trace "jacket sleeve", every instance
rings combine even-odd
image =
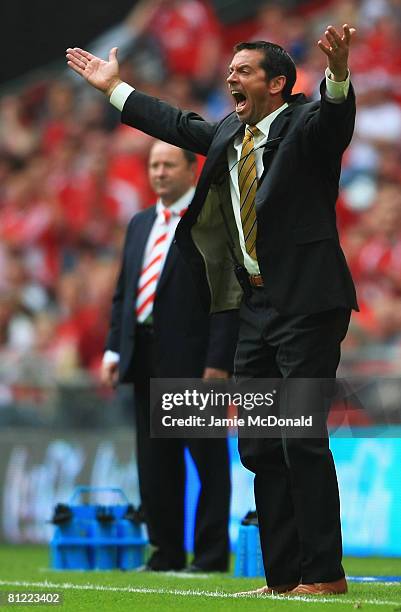
[[[355,120],[356,107],[354,90],[350,82],[347,98],[342,102],[333,102],[326,99],[326,84],[324,79],[320,87],[321,99],[319,107],[307,116],[304,126],[304,141],[308,149],[313,148],[318,154],[323,152],[330,155],[342,155],[349,144],[353,135]]]
[[[234,359],[238,336],[239,324],[239,310],[231,310],[213,314],[210,316],[209,339],[208,349],[205,366],[225,370],[232,373],[234,368]]]
[[[208,123],[201,117],[193,112],[180,110],[156,98],[134,90],[127,99],[122,110],[121,118],[122,122],[138,129],[152,136],[181,148],[189,150],[206,156],[216,130],[217,124]]]
[[[125,290],[125,267],[126,253],[130,230],[134,221],[132,219],[127,229],[123,251],[121,267],[112,301],[111,313],[109,330],[105,346],[105,350],[110,350],[119,353],[120,351],[120,339],[122,319]]]

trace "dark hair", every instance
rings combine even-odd
[[[184,157],[189,164],[192,164],[196,162],[197,160],[196,154],[191,151],[183,149],[182,149]]]
[[[235,45],[234,50],[234,54],[244,49],[261,51],[264,56],[261,61],[260,66],[265,70],[268,80],[281,75],[286,76],[286,82],[282,92],[282,96],[285,101],[289,100],[294,85],[296,80],[296,66],[290,55],[280,46],[276,44],[264,41],[256,41],[252,42],[241,42]]]

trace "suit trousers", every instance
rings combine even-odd
[[[326,424],[326,415],[324,415],[324,431],[320,437],[289,437],[284,434],[275,438],[239,438],[239,449],[242,463],[255,474],[254,485],[255,498],[267,584],[273,586],[300,582],[309,583],[334,581],[343,577],[339,494],[334,462],[329,446]],[[341,308],[307,315],[285,316],[279,314],[267,299],[263,288],[254,288],[249,298],[244,298],[240,310],[240,329],[235,364],[236,381],[248,381],[254,378],[289,379],[312,379],[317,378],[334,379],[340,358],[340,344],[348,329],[350,310]],[[305,405],[297,408],[298,413],[307,415],[309,406]]]
[[[134,394],[137,438],[138,470],[141,500],[149,533],[150,542],[156,549],[150,562],[157,569],[179,569],[185,567],[184,532],[185,466],[184,451],[187,447],[195,464],[200,480],[200,491],[195,515],[194,554],[193,563],[206,571],[227,571],[229,561],[229,540],[228,531],[230,496],[230,470],[227,439],[166,439],[150,437],[150,407],[149,386],[150,378],[156,377],[153,333],[151,329],[147,330],[138,326],[135,341],[134,370],[135,374]]]

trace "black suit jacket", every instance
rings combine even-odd
[[[357,309],[355,290],[338,238],[335,213],[342,155],[352,137],[355,115],[355,95],[351,84],[347,99],[341,103],[332,103],[325,99],[325,81],[322,81],[320,101],[308,102],[302,94],[292,96],[289,106],[272,123],[269,134],[274,146],[267,146],[264,155],[265,172],[259,183],[256,199],[257,229],[256,251],[268,298],[279,312],[287,314],[308,314],[339,307]],[[230,284],[225,291],[230,298],[226,301],[217,295],[229,272],[228,255],[216,243],[228,240],[216,227],[212,228],[214,218],[221,216],[219,208],[224,207],[229,196],[228,188],[227,147],[244,128],[234,112],[216,124],[208,123],[194,113],[182,111],[135,90],[128,98],[122,111],[122,121],[165,141],[207,156],[206,160],[191,206],[177,228],[176,241],[190,265],[205,307],[215,311],[226,308],[235,308],[239,303]],[[231,222],[234,243],[238,248],[238,233]],[[208,246],[202,225],[210,227]],[[217,189],[218,197],[209,199]],[[236,248],[238,259],[242,255]]]
[[[153,310],[155,374],[159,377],[200,377],[205,367],[212,367],[232,371],[238,328],[238,318],[235,312],[224,312],[209,316],[201,305],[198,292],[189,269],[178,250],[177,246],[173,243],[170,248],[158,283]],[[110,330],[105,348],[119,353],[120,359],[119,370],[121,382],[131,382],[135,379],[132,367],[135,345],[136,316],[135,312],[136,292],[141,271],[144,252],[147,240],[156,216],[154,206],[135,215],[129,224],[127,230],[121,269],[113,299]]]

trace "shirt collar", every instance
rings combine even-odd
[[[271,125],[277,116],[284,110],[288,107],[288,103],[286,101],[284,104],[271,113],[264,117],[261,121],[256,124],[256,126],[262,133],[264,137],[268,137],[269,132]]]
[[[162,214],[164,208],[168,208],[173,215],[179,216],[182,211],[188,207],[192,200],[195,192],[195,188],[191,187],[188,191],[181,196],[178,200],[171,205],[172,206],[166,207],[159,198],[156,204],[156,212],[158,216]]]

